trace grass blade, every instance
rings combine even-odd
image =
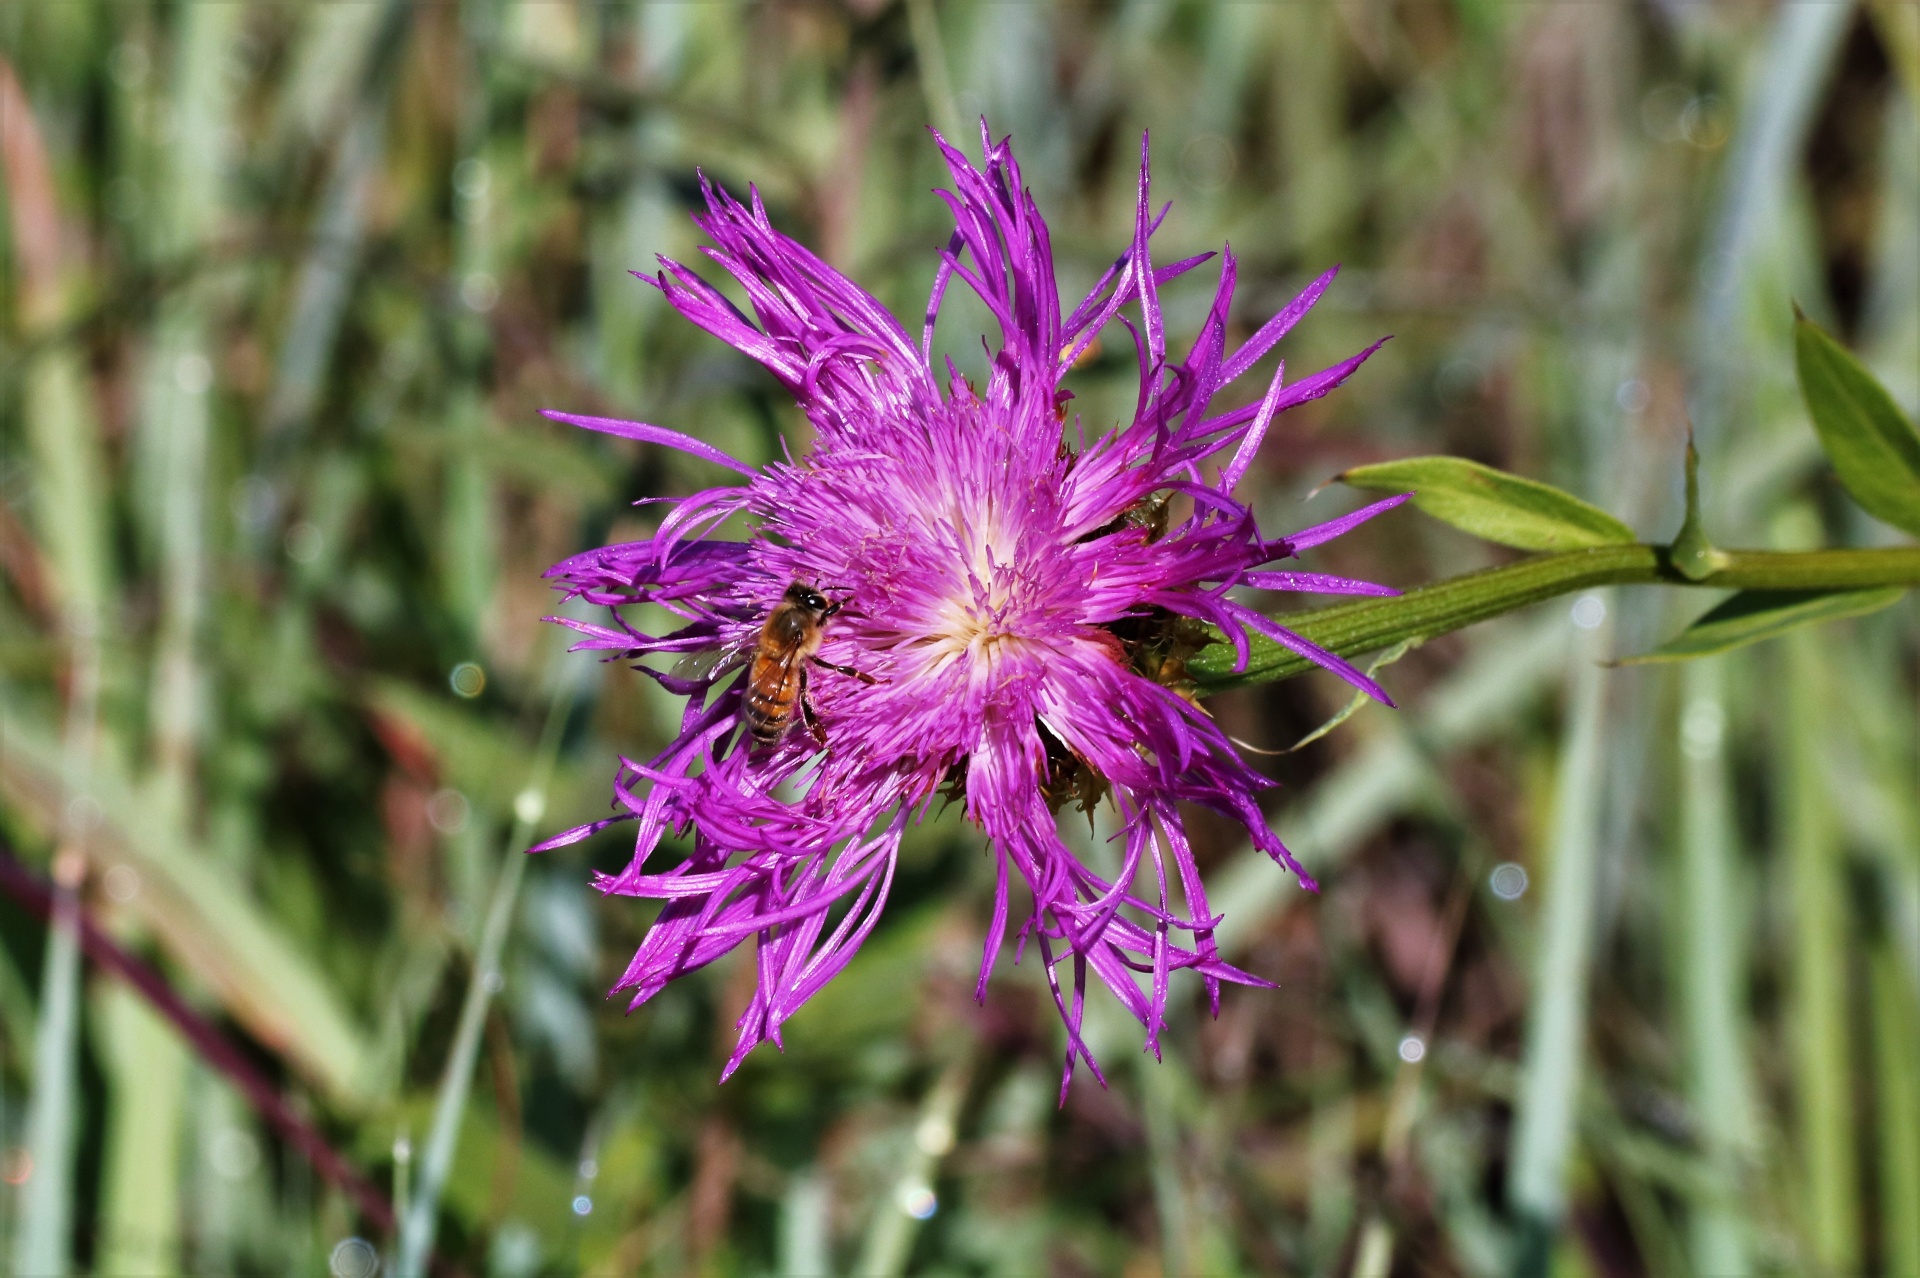
[[[163,303],[153,329],[141,443],[158,483],[136,491],[151,498],[161,580],[161,621],[151,691],[156,773],[152,818],[175,829],[189,828],[199,715],[199,633],[205,606],[205,501],[212,367],[206,334],[209,282],[203,279]],[[167,1273],[180,1270],[181,1136],[187,1093],[189,1054],[175,1033],[130,990],[110,986],[97,999],[110,1093],[102,1190],[102,1272]],[[246,11],[241,4],[193,5],[181,13],[171,97],[175,112],[156,238],[160,257],[178,258],[201,249],[218,227],[236,122],[232,117],[234,77],[227,73]]]
[[[957,145],[964,145],[968,137],[967,126],[958,108],[935,7],[932,0],[908,0],[906,4],[919,76],[930,113],[950,141]]]
[[[1880,1142],[1880,1218],[1884,1225],[1882,1268],[1889,1274],[1920,1273],[1920,1002],[1892,944],[1883,941],[1876,946],[1870,960],[1873,1041],[1877,1106],[1875,1126]]]
[[[1520,1221],[1522,1240],[1516,1252],[1516,1274],[1544,1274],[1551,1241],[1565,1207],[1567,1172],[1575,1133],[1575,1104],[1585,1063],[1588,995],[1595,923],[1599,816],[1606,717],[1604,694],[1607,672],[1598,664],[1610,628],[1604,623],[1585,633],[1572,658],[1570,702],[1557,777],[1550,844],[1542,860],[1546,881],[1515,1124],[1507,1195]]]
[[[1170,1278],[1192,1271],[1195,1261],[1193,1206],[1183,1173],[1184,1162],[1179,1117],[1176,1111],[1177,1063],[1155,1060],[1144,1053],[1135,1053],[1133,1058],[1141,1095],[1141,1106],[1145,1121],[1152,1188],[1159,1228],[1163,1273]]]
[[[28,1110],[24,1142],[30,1173],[19,1198],[21,1226],[14,1240],[13,1273],[56,1276],[68,1273],[73,1204],[72,1187],[75,1132],[78,1116],[79,961],[77,879],[83,862],[77,852],[62,850],[63,879],[56,890],[47,943],[35,1044],[33,1090]]]
[[[1848,928],[1841,853],[1823,773],[1829,685],[1818,640],[1805,632],[1793,636],[1787,651],[1786,705],[1792,729],[1780,733],[1778,792],[1783,802],[1782,834],[1791,875],[1794,921],[1791,963],[1792,1047],[1808,1261],[1832,1273],[1852,1272],[1859,1265],[1861,1212],[1855,1167],[1845,939]]]
[[[102,1256],[96,1270],[103,1274],[166,1274],[182,1272],[179,1231],[181,1150],[189,1056],[176,1033],[133,992],[119,985],[103,989],[96,1004],[109,1080],[109,1130],[103,1188]]]
[[[1757,247],[1780,218],[1825,82],[1852,20],[1853,4],[1788,4],[1778,9],[1763,66],[1752,81],[1756,88],[1742,108],[1725,169],[1726,176],[1708,241],[1700,256],[1692,344],[1695,382],[1689,398],[1703,449],[1711,464],[1730,450],[1720,447],[1732,430],[1733,382],[1751,350],[1747,343],[1728,340],[1728,335],[1746,331],[1740,309],[1745,297],[1741,285],[1751,272]]]
[[[808,1170],[794,1176],[782,1196],[778,1261],[780,1278],[810,1278],[832,1272],[829,1242],[831,1203],[830,1182],[819,1172]]]
[[[163,302],[153,328],[141,432],[142,464],[159,482],[136,486],[136,496],[147,498],[159,560],[161,595],[160,635],[152,685],[152,721],[159,776],[157,817],[180,829],[188,828],[200,701],[199,639],[205,607],[206,498],[212,369],[207,337],[210,282],[203,278]],[[204,248],[218,229],[233,138],[238,137],[229,67],[236,55],[245,9],[241,4],[196,5],[182,11],[172,98],[175,115],[156,240],[162,258],[180,258]]]
[[[1679,720],[1679,744],[1682,761],[1679,807],[1682,888],[1679,967],[1684,1040],[1688,1059],[1688,1095],[1699,1127],[1704,1156],[1715,1182],[1712,1197],[1695,1203],[1691,1224],[1690,1257],[1696,1273],[1748,1273],[1747,1230],[1739,1206],[1743,1164],[1754,1154],[1754,1104],[1745,1048],[1747,1029],[1742,1000],[1744,947],[1738,916],[1735,820],[1726,744],[1725,662],[1702,661],[1687,668]]]

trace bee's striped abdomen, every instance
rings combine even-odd
[[[779,655],[761,651],[752,662],[742,708],[743,716],[755,740],[762,744],[771,744],[779,739],[790,724],[799,692],[801,666],[796,662],[783,661]]]

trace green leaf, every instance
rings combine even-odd
[[[1846,489],[1860,506],[1875,517],[1920,537],[1920,436],[1887,391],[1854,356],[1811,321],[1799,315],[1795,329],[1796,360],[1803,396],[1822,445]]]
[[[1495,543],[1526,550],[1547,551],[1571,550],[1636,542],[1635,534],[1623,522],[1559,489],[1457,457],[1428,456],[1353,468],[1335,478],[1352,487],[1377,491],[1414,492],[1413,503],[1424,512],[1456,528]]]
[[[1711,609],[1678,636],[1650,652],[1621,660],[1623,665],[1687,660],[1712,655],[1777,636],[1802,626],[1870,614],[1891,605],[1906,591],[1902,587],[1846,591],[1750,590],[1740,591]]]

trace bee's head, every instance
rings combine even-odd
[[[819,615],[828,615],[837,610],[837,605],[831,604],[820,592],[800,582],[796,581],[791,584],[785,593],[785,601]]]

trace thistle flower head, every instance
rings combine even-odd
[[[794,395],[816,432],[811,453],[754,469],[691,437],[653,425],[549,413],[559,421],[679,448],[739,473],[740,482],[682,498],[652,539],[589,551],[549,571],[564,592],[612,610],[606,624],[568,620],[588,647],[620,656],[717,652],[722,660],[699,676],[640,667],[686,701],[677,739],[653,759],[622,761],[614,786],[618,816],[569,831],[543,846],[569,844],[619,820],[638,823],[633,860],[599,888],[666,903],[618,985],[635,1004],[755,936],[758,984],[726,1074],[850,961],[883,911],[906,828],[944,794],[986,835],[997,882],[976,991],[982,999],[1016,913],[1019,950],[1035,945],[1067,1032],[1062,1097],[1079,1060],[1100,1073],[1080,1033],[1090,970],[1140,1021],[1156,1056],[1173,972],[1196,970],[1217,1009],[1220,981],[1266,984],[1223,961],[1179,806],[1196,803],[1244,824],[1255,845],[1313,885],[1263,819],[1253,797],[1267,783],[1179,687],[1182,661],[1217,628],[1246,660],[1249,630],[1268,636],[1386,701],[1367,676],[1231,597],[1234,588],[1390,595],[1384,586],[1268,568],[1398,502],[1397,498],[1290,536],[1266,538],[1234,491],[1277,413],[1331,391],[1379,345],[1292,384],[1276,371],[1258,403],[1214,411],[1213,398],[1268,353],[1332,282],[1330,270],[1231,354],[1225,348],[1236,261],[1226,250],[1213,303],[1185,360],[1170,360],[1158,289],[1213,254],[1155,268],[1145,141],[1131,244],[1083,301],[1062,313],[1048,237],[1008,143],[982,131],[983,167],[934,135],[952,175],[953,235],[941,255],[919,342],[871,296],[771,225],[756,192],[745,206],[703,179],[708,254],[748,295],[751,319],[685,265],[665,260],[655,282],[678,312],[766,366]],[[1061,375],[1116,323],[1138,351],[1138,394],[1132,420],[1092,437],[1068,417]],[[934,322],[955,283],[979,296],[1000,330],[980,385],[930,360]],[[1062,807],[1110,803],[1119,829],[1106,874],[1075,853],[1058,829]],[[775,636],[767,621],[796,584],[818,593],[817,606]],[[685,623],[663,634],[644,633],[622,608],[657,603]],[[652,860],[668,831],[691,836],[691,852],[676,866]],[[742,720],[781,707],[767,687],[791,697],[759,746]],[[707,535],[739,515],[751,535],[724,541]]]

